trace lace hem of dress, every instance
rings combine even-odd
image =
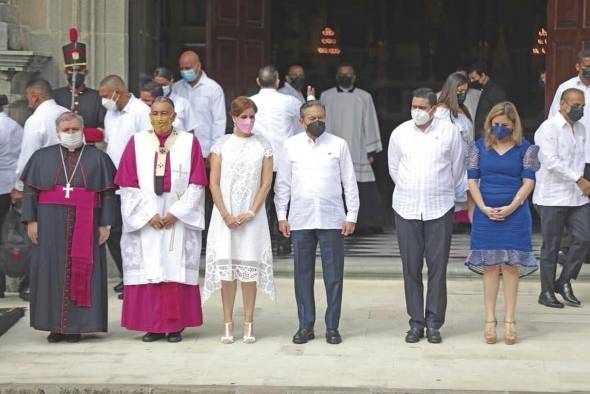
[[[221,289],[221,282],[237,280],[241,282],[256,282],[257,288],[262,290],[266,294],[274,301],[276,301],[276,292],[274,282],[272,260],[272,252],[270,248],[265,249],[259,261],[246,261],[235,259],[223,259],[217,260],[214,252],[208,251],[206,258],[206,271],[202,297],[204,304],[215,291]]]
[[[504,264],[502,265],[516,266],[519,270],[519,276],[522,277],[527,276],[538,270],[538,264],[533,252],[528,252],[516,250],[472,250],[466,258],[465,265],[471,270],[479,274],[483,274],[485,268]]]

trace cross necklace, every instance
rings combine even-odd
[[[65,192],[65,198],[68,199],[70,198],[70,192],[74,190],[74,189],[75,188],[71,187],[71,182],[75,174],[82,157],[84,150],[86,145],[84,144],[81,151],[77,161],[71,175],[69,179],[68,178],[66,166],[62,149],[60,145],[60,153],[66,182],[66,186],[61,189]]]

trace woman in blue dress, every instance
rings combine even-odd
[[[476,205],[473,217],[471,237],[471,251],[465,263],[470,269],[483,275],[485,314],[485,324],[484,337],[487,343],[495,343],[497,339],[496,330],[496,304],[501,276],[502,277],[505,303],[504,340],[506,344],[514,344],[516,340],[515,314],[519,277],[525,276],[537,270],[538,266],[533,254],[531,237],[532,227],[531,214],[527,198],[534,188],[535,174],[539,167],[537,156],[538,147],[523,139],[520,118],[514,105],[508,101],[494,106],[486,118],[483,136],[469,147],[468,182],[470,192]]]

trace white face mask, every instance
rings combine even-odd
[[[110,99],[102,98],[101,100],[103,107],[107,110],[117,110],[116,103],[118,99],[118,97],[117,96],[117,100],[113,100],[114,97],[116,93],[114,91],[113,94]]]
[[[430,114],[426,111],[421,109],[412,109],[411,112],[411,116],[417,126],[421,126],[429,122],[431,118]]]
[[[76,149],[82,146],[84,142],[83,133],[81,130],[73,133],[59,132],[59,137],[61,145],[67,149]]]

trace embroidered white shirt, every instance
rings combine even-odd
[[[192,111],[192,115],[195,120],[194,130],[194,134],[198,139],[202,149],[202,153],[204,157],[208,157],[211,148],[217,139],[225,134],[226,124],[226,110],[224,92],[220,85],[208,76],[203,70],[197,83],[193,86],[182,79],[174,83],[172,89],[173,94],[178,95],[188,100]]]
[[[254,124],[253,133],[263,136],[268,141],[269,141],[276,156],[281,154],[282,147],[288,138],[304,130],[299,121],[299,109],[301,105],[298,100],[291,96],[279,92],[275,89],[267,88],[262,88],[259,93],[251,97],[258,109]],[[277,163],[275,159],[274,166],[274,171],[277,171]]]
[[[152,128],[149,115],[151,110],[145,103],[130,94],[129,103],[120,111],[117,109],[107,111],[104,122],[105,126],[105,141],[107,145],[106,153],[109,155],[116,167],[118,167],[123,152],[130,138],[136,133],[151,130]]]
[[[585,165],[585,131],[582,122],[574,122],[573,126],[568,123],[560,112],[543,122],[534,135],[535,144],[539,146],[539,160],[541,164],[540,170],[536,174],[536,185],[533,194],[533,203],[543,206],[579,206],[588,203],[589,199],[583,195],[576,182],[583,174]]]
[[[412,120],[406,121],[393,130],[390,138],[388,155],[389,173],[395,184],[392,201],[392,206],[396,213],[408,220],[433,220],[441,217],[454,206],[455,194],[455,188],[461,184],[465,173],[465,147],[459,131],[452,123],[434,118],[431,124],[425,131],[421,131]]]
[[[62,113],[70,111],[68,109],[58,105],[53,99],[48,99],[39,105],[25,123],[21,148],[16,170],[17,180],[15,186],[17,190],[23,190],[23,184],[19,179],[22,172],[28,161],[35,151],[41,148],[59,143],[59,139],[56,129],[56,120]]]
[[[564,82],[558,87],[549,111],[548,117],[547,119],[553,118],[560,111],[560,99],[562,94],[566,89],[575,88],[584,92],[585,98],[585,102],[584,115],[579,122],[584,126],[585,132],[585,145],[584,149],[585,155],[585,163],[590,163],[590,87],[583,84],[579,76],[576,76]]]
[[[277,212],[278,220],[286,220],[288,208],[289,212],[288,220],[292,230],[315,229],[340,229],[345,221],[356,223],[359,207],[359,195],[352,160],[346,141],[341,138],[325,132],[314,141],[305,133],[298,134],[288,139],[284,144],[282,155],[277,158],[279,162],[275,187],[275,204]],[[349,212],[345,213],[342,193]]]

